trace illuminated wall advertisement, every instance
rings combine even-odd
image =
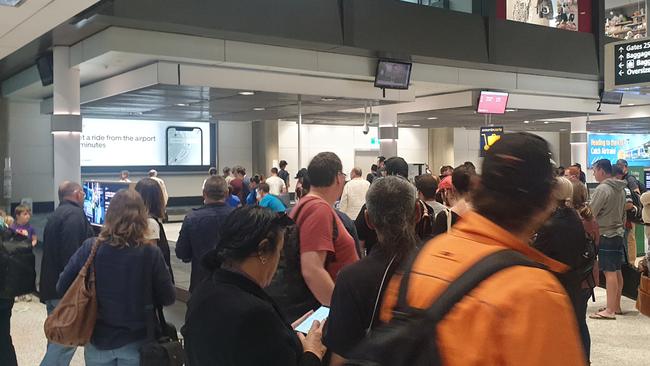
[[[650,135],[644,134],[600,134],[590,133],[588,136],[588,167],[591,168],[593,163],[601,159],[608,159],[615,163],[619,159],[623,159],[627,160],[630,166],[650,166]]]
[[[181,122],[105,119],[84,118],[80,140],[81,160],[81,167],[164,166],[210,166],[211,143],[210,136],[210,123],[202,122]]]
[[[578,0],[508,0],[506,11],[507,19],[510,20],[556,28],[574,31],[578,31]]]

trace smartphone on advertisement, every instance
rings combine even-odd
[[[203,165],[203,132],[201,128],[197,127],[186,127],[172,126],[167,128],[166,132],[167,146],[166,144],[167,165],[174,166],[199,166]]]
[[[317,320],[322,323],[329,316],[330,308],[322,306],[318,309],[311,315],[296,327],[294,330],[305,334],[309,334],[308,333],[314,321]]]

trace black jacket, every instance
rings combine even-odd
[[[582,221],[574,209],[563,207],[557,209],[554,213],[540,229],[532,246],[537,249],[549,257],[565,264],[571,268],[567,273],[556,274],[557,278],[564,287],[568,294],[574,306],[574,310],[579,311],[582,298],[581,286],[582,280],[579,273],[572,271],[580,266],[584,259],[583,255],[587,244],[587,238]]]
[[[201,260],[205,253],[215,248],[219,240],[219,231],[224,220],[234,209],[228,205],[223,203],[217,203],[204,206],[193,210],[186,216],[182,225],[176,245],[175,252],[177,257],[185,262],[191,262],[191,274],[189,291],[193,293],[193,290],[208,274],[201,264]]]
[[[193,293],[188,305],[185,325],[182,330],[185,340],[185,350],[189,366],[292,366],[297,365],[304,366],[321,365],[320,361],[313,353],[304,353],[300,341],[290,326],[285,320],[271,298],[255,283],[242,274],[220,269],[214,272],[209,279],[199,284]]]
[[[92,228],[87,219],[81,206],[71,201],[63,200],[48,220],[44,230],[42,267],[41,268],[39,293],[41,302],[61,298],[57,292],[56,287],[59,276],[72,256],[82,244],[87,239],[94,236]]]

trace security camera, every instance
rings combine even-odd
[[[368,134],[370,129],[369,130],[369,126],[367,122],[365,123],[364,123],[363,127],[363,131],[362,131],[364,135],[367,135]]]

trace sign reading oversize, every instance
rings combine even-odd
[[[625,85],[645,83],[650,82],[650,40],[643,40],[625,44],[618,44],[614,46],[614,76],[616,85]]]
[[[503,136],[504,130],[503,126],[493,126],[489,127],[480,127],[480,156],[484,157],[489,149],[495,143]]]

